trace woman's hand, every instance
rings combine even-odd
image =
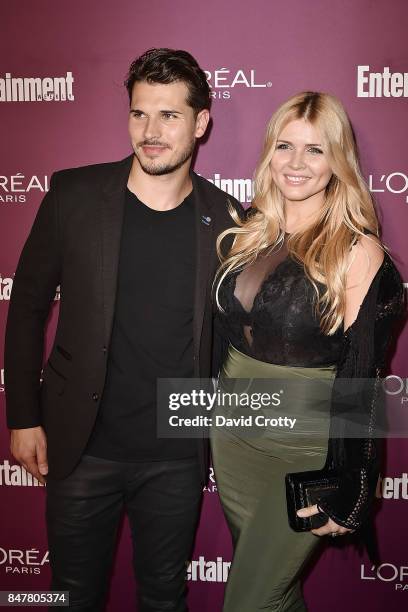
[[[356,530],[352,530],[339,525],[330,518],[328,518],[328,522],[320,528],[310,530],[312,534],[319,536],[330,535],[333,537],[340,535],[344,535],[348,533],[352,533]],[[316,503],[315,505],[307,507],[302,508],[297,511],[297,515],[302,518],[307,518],[319,513],[320,512]]]

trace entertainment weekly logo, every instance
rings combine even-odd
[[[27,549],[6,549],[0,547],[0,569],[4,574],[33,575],[39,575],[44,566],[49,564],[49,552],[40,550],[35,548]]]
[[[361,98],[400,97],[408,97],[408,73],[395,72],[391,72],[389,67],[384,67],[382,72],[372,72],[369,65],[359,65],[357,68],[357,97]]]
[[[228,68],[220,68],[215,70],[204,70],[211,89],[210,95],[212,99],[221,100],[226,100],[231,99],[232,95],[236,89],[242,88],[253,89],[262,89],[272,87],[272,81],[265,82],[258,78],[255,69],[244,69],[232,70]]]
[[[250,203],[252,200],[254,191],[254,187],[252,179],[246,178],[223,178],[220,173],[215,173],[212,176],[207,178],[207,180],[228,194],[234,197],[242,203]]]
[[[231,561],[225,561],[221,556],[217,557],[215,561],[211,560],[207,561],[204,556],[200,556],[197,560],[192,560],[187,568],[187,575],[186,577],[187,581],[196,582],[214,582],[223,583],[227,582],[229,572],[231,564]]]
[[[66,76],[26,77],[14,76],[10,73],[6,72],[4,77],[0,77],[0,102],[65,102],[74,100],[73,86],[74,78],[72,72],[66,72]]]
[[[401,476],[395,477],[386,476],[381,478],[377,489],[376,496],[377,498],[381,498],[387,500],[408,500],[408,473],[402,473]]]
[[[6,458],[0,465],[0,486],[27,487],[43,487],[44,485],[28,472],[26,471],[24,467],[17,464],[10,464]]]
[[[14,273],[12,277],[0,275],[0,301],[9,301],[10,299],[13,283],[14,277]],[[57,286],[56,293],[54,297],[54,301],[60,301],[60,286]]]

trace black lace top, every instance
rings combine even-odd
[[[219,301],[225,312],[217,311],[215,325],[220,362],[224,359],[229,342],[242,352],[262,361],[293,366],[317,367],[336,364],[336,375],[333,387],[331,410],[330,434],[326,467],[335,469],[341,476],[340,490],[325,498],[319,505],[336,523],[353,530],[360,527],[374,498],[379,472],[380,446],[374,435],[375,417],[380,396],[379,389],[381,374],[386,362],[386,355],[396,318],[401,317],[403,309],[403,287],[401,278],[391,258],[387,253],[368,290],[354,322],[345,332],[340,328],[333,336],[325,336],[321,333],[312,305],[314,290],[301,265],[287,255],[286,238],[280,251],[262,256],[251,266],[230,275],[223,281],[219,291]],[[353,379],[353,407],[359,413],[364,437],[357,438],[346,429],[350,426],[342,417],[342,379]]]
[[[281,365],[312,367],[318,367],[336,364],[339,358],[343,334],[343,330],[339,329],[333,336],[327,336],[320,331],[319,322],[314,313],[313,305],[316,293],[311,283],[305,275],[303,266],[287,254],[287,234],[285,240],[279,249],[260,256],[255,263],[240,271],[230,274],[221,285],[219,292],[219,301],[225,312],[223,319],[224,332],[232,345],[240,351],[258,360]]]

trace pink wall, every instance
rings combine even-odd
[[[408,249],[406,239],[408,212],[408,169],[406,164],[408,75],[404,93],[398,84],[403,77],[393,77],[391,94],[385,89],[380,97],[358,96],[358,66],[369,66],[369,72],[408,73],[406,38],[408,6],[403,0],[331,0],[293,0],[289,3],[272,0],[208,0],[200,3],[189,0],[132,0],[67,2],[17,0],[1,7],[0,66],[0,105],[2,145],[0,175],[1,244],[0,249],[0,329],[5,325],[11,281],[22,246],[43,195],[46,180],[55,169],[118,159],[131,152],[127,136],[127,98],[122,84],[130,61],[151,46],[165,46],[188,49],[210,73],[215,97],[213,108],[213,128],[208,142],[199,149],[195,170],[209,179],[227,179],[243,200],[251,198],[243,180],[251,178],[260,148],[265,124],[276,107],[289,96],[304,89],[328,91],[340,97],[348,110],[359,141],[364,172],[378,202],[385,237],[404,280],[408,280]],[[305,580],[305,595],[311,610],[318,612],[368,609],[372,612],[405,610],[407,605],[408,587],[406,561],[407,536],[403,532],[408,500],[406,484],[397,480],[407,473],[408,449],[404,439],[389,440],[383,474],[386,486],[384,498],[378,501],[377,518],[382,566],[372,569],[367,557],[359,557],[353,549],[325,551]],[[47,589],[49,577],[48,562],[42,563],[47,550],[43,516],[44,488],[17,485],[18,468],[8,471],[7,464],[15,465],[8,451],[8,435],[3,418],[0,433],[0,485],[2,516],[0,531],[0,589]],[[207,491],[193,560],[230,562],[230,541],[215,491]],[[6,72],[13,77],[60,77],[72,72],[72,101],[7,101]],[[119,544],[108,610],[131,611],[134,594],[128,529],[125,523]],[[224,582],[204,580],[203,570],[197,572],[190,588],[191,611],[213,612],[221,609]],[[401,334],[392,364],[392,373],[407,377],[408,330]],[[55,311],[48,330],[50,339],[55,328]],[[0,394],[0,410],[4,412],[4,393]],[[369,90],[368,82],[360,84],[363,93]],[[230,87],[238,73],[238,84]]]

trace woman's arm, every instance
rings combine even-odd
[[[339,470],[341,481],[340,490],[319,503],[319,507],[337,524],[350,529],[356,529],[362,524],[374,497],[379,471],[379,449],[374,433],[376,415],[381,399],[381,375],[396,319],[402,315],[403,289],[401,278],[390,257],[386,254],[383,261],[375,271],[378,246],[372,244],[370,267],[366,266],[371,281],[363,298],[355,292],[349,302],[348,319],[351,323],[346,329],[342,354],[338,366],[333,389],[329,445],[326,466]]]

